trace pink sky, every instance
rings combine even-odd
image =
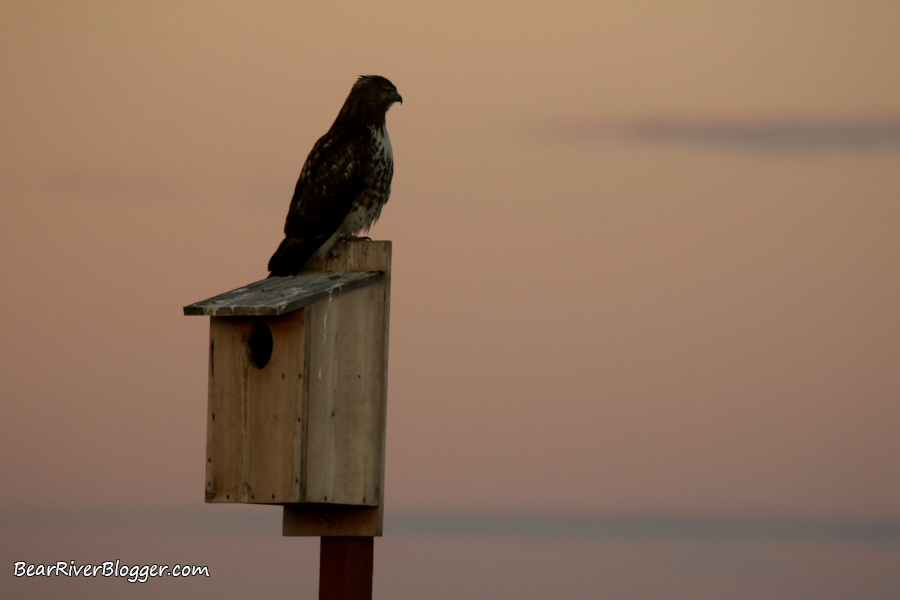
[[[547,123],[675,120],[857,122],[900,118],[900,4],[885,2],[647,2],[429,3],[5,2],[0,10],[0,307],[4,332],[0,340],[0,505],[183,507],[202,503],[205,436],[207,319],[181,316],[181,306],[265,277],[301,164],[315,140],[328,129],[356,76],[375,72],[392,79],[405,100],[387,115],[395,156],[394,194],[372,236],[394,241],[386,501],[391,510],[741,515],[900,519],[900,152],[896,143],[872,148],[832,145],[790,151],[632,139],[549,139],[539,133]]]

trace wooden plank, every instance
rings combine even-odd
[[[370,537],[322,537],[320,544],[319,600],[371,600],[373,584],[374,550],[374,539]]]
[[[210,366],[206,496],[207,502],[282,503],[302,501],[303,436],[305,401],[306,339],[305,330],[306,308],[278,317],[212,317],[211,322]],[[253,360],[248,342],[256,327],[268,327],[272,337],[272,352],[268,363],[261,370]]]
[[[295,276],[268,278],[184,307],[184,315],[229,316],[271,316],[284,314],[305,306],[311,305],[337,292],[345,292],[376,284],[383,279],[383,273],[366,270],[335,270],[326,271],[304,272]]]
[[[378,285],[344,294],[339,294],[310,307],[311,354],[310,359],[308,456],[306,501],[377,506],[380,480],[383,358],[383,291]]]
[[[370,536],[381,535],[380,507],[362,507],[341,505],[310,503],[302,504],[285,504],[283,518],[282,536]]]
[[[366,504],[374,508],[332,506],[334,520],[329,524],[321,522],[322,510],[309,505],[285,507],[283,535],[348,535],[363,536],[382,535],[383,503],[391,251],[391,242],[346,242],[337,244],[342,256],[327,261],[322,268],[335,271],[354,270],[384,272],[382,282],[364,289],[336,295],[311,307],[308,323],[310,350],[307,447],[306,498],[308,502],[327,504]]]
[[[241,483],[241,456],[243,425],[243,391],[242,379],[246,366],[246,355],[234,350],[242,346],[241,340],[250,330],[250,323],[238,323],[233,320],[213,317],[210,322],[208,404],[207,431],[206,502],[211,503],[239,502]]]
[[[273,342],[271,358],[262,370],[250,359],[246,374],[246,402],[242,455],[242,478],[241,501],[252,503],[281,503],[302,501],[300,481],[303,461],[302,445],[305,363],[305,334],[304,325],[307,309],[301,309],[279,317],[259,317],[252,319],[257,327],[263,325],[270,327]]]

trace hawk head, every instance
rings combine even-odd
[[[395,102],[402,102],[402,98],[397,91],[396,87],[386,78],[375,75],[366,75],[358,78],[344,104],[338,117],[338,121],[354,121],[369,124],[383,123],[386,113]]]

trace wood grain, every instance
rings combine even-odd
[[[252,331],[250,322],[237,323],[232,320],[213,317],[210,321],[206,471],[206,503],[239,502],[241,486],[241,455],[243,443],[242,439],[244,428],[243,416],[244,396],[243,376],[247,368],[248,353],[239,351],[243,347],[242,340]]]
[[[343,533],[323,533],[322,523],[316,521],[317,509],[302,507],[286,507],[284,535],[382,535],[389,318],[391,242],[344,242],[337,245],[342,255],[328,260],[324,268],[337,271],[355,270],[384,272],[383,280],[374,285],[346,293],[333,294],[330,298],[311,307],[308,325],[310,339],[306,491],[306,500],[312,503],[374,506],[371,511],[343,511]]]
[[[372,536],[381,535],[381,510],[377,507],[363,507],[327,504],[304,503],[302,504],[285,504],[284,508],[282,532],[283,536]]]
[[[251,363],[246,375],[246,415],[244,441],[242,452],[242,502],[271,503],[297,502],[303,500],[300,491],[301,468],[303,463],[302,448],[302,433],[303,397],[305,370],[305,331],[304,322],[308,309],[301,309],[280,317],[257,318],[258,322],[269,326],[274,341],[271,361],[261,370]]]
[[[198,315],[213,316],[271,316],[284,314],[305,306],[311,305],[334,293],[345,292],[378,283],[383,277],[382,273],[348,269],[340,270],[332,269],[327,272],[304,272],[294,276],[268,278],[184,307],[184,314],[190,316]]]
[[[280,317],[212,317],[211,324],[206,498],[207,502],[284,503],[302,501],[301,485],[303,458],[303,426],[306,359],[305,308]],[[252,360],[247,342],[254,328],[262,325],[268,326],[272,333],[273,349],[271,360],[262,370]]]
[[[383,363],[383,292],[374,286],[335,296],[310,307],[310,330],[313,350],[310,359],[309,413],[310,424],[308,441],[309,455],[307,478],[307,501],[377,506],[380,477],[380,463]]]

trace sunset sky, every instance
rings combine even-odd
[[[273,508],[203,506],[208,319],[182,316],[181,306],[265,277],[300,168],[315,140],[328,129],[357,75],[378,73],[391,79],[405,100],[387,114],[396,163],[392,196],[371,236],[394,242],[384,541],[438,582],[428,551],[467,575],[435,597],[549,598],[551,587],[495,588],[477,566],[498,560],[513,578],[539,555],[486,540],[476,548],[415,532],[412,519],[563,516],[873,523],[892,540],[879,546],[791,553],[808,580],[866,564],[859,586],[830,583],[808,597],[896,598],[900,577],[900,3],[887,1],[481,2],[117,2],[8,0],[0,3],[0,455],[3,581],[24,598],[74,591],[72,581],[13,581],[7,572],[12,561],[106,560],[121,550],[148,564],[178,545],[152,526],[152,543],[123,517],[114,534],[90,529],[107,514],[198,515],[273,520],[272,532],[253,538],[258,569],[241,566],[246,581],[267,578],[314,593],[315,583],[297,583],[258,556],[293,546],[315,561],[312,540],[281,540]],[[626,565],[604,579],[623,598],[705,598],[684,571],[672,570],[663,597],[628,569],[680,550],[564,546],[574,578],[579,559]],[[221,553],[225,534],[211,526],[185,546],[192,561],[218,570],[208,583],[169,587],[201,597],[223,589],[239,558]],[[422,597],[384,574],[405,572],[402,563],[376,563],[376,597]],[[710,598],[778,598],[779,585],[761,595],[727,595],[725,582]],[[564,597],[595,598],[599,583],[587,580]],[[97,584],[90,597],[115,597],[117,585]],[[703,547],[696,564],[719,554]],[[724,582],[730,570],[709,567]]]

